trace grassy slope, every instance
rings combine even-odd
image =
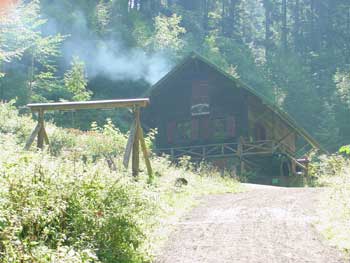
[[[318,164],[314,165],[313,172],[318,178],[319,185],[327,187],[321,197],[320,207],[319,212],[321,219],[317,225],[318,230],[322,232],[324,235],[333,245],[338,247],[350,255],[350,161],[349,159],[339,155],[335,155],[331,156],[322,156]]]
[[[122,167],[122,155],[126,140],[126,136],[119,132],[110,122],[103,127],[94,127],[93,131],[85,133],[79,131],[59,129],[50,123],[47,128],[52,146],[51,153],[33,150],[29,151],[22,150],[24,143],[35,123],[30,117],[18,116],[17,112],[10,104],[0,104],[0,262],[145,262],[150,261],[170,232],[172,222],[177,221],[182,214],[198,202],[198,197],[208,194],[234,192],[239,191],[239,185],[235,180],[224,178],[211,168],[203,166],[195,170],[185,158],[179,167],[175,167],[165,158],[153,157],[152,162],[156,175],[152,183],[147,183],[147,176],[143,173],[136,183],[130,176],[130,172]],[[178,177],[184,177],[189,181],[187,186],[177,187],[173,184]]]

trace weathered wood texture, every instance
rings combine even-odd
[[[153,173],[150,160],[149,157],[149,155],[145,141],[143,133],[143,130],[140,124],[138,129],[140,142],[141,146],[141,147],[145,161],[146,166],[148,174],[150,175],[154,174]]]
[[[38,123],[33,131],[30,136],[25,145],[25,150],[28,150],[30,148],[38,134],[41,128],[41,124],[39,123]]]
[[[136,124],[135,126],[135,121],[134,121],[131,126],[127,143],[126,148],[124,153],[123,164],[125,168],[128,168],[131,154],[132,152],[133,147],[135,138],[135,134],[136,130],[135,131]]]
[[[297,139],[301,138],[314,147],[318,144],[310,136],[294,123],[288,115],[277,109],[275,105],[269,103],[261,96],[244,85],[239,80],[235,80],[213,67],[202,59],[192,59],[181,65],[156,84],[150,92],[152,104],[146,111],[144,116],[148,126],[158,128],[158,132],[156,144],[157,148],[176,159],[184,155],[188,155],[197,160],[215,160],[232,157],[240,161],[241,170],[258,163],[262,166],[272,166],[273,159],[282,156],[287,156],[294,172],[297,166],[303,167],[297,161]],[[194,114],[193,106],[203,106],[204,111]]]
[[[149,98],[141,98],[139,99],[134,99],[112,100],[89,101],[71,102],[44,103],[29,104],[27,105],[32,111],[36,112],[41,110],[45,111],[52,110],[70,110],[93,109],[105,109],[135,107],[135,106],[140,107],[146,107],[149,103]]]
[[[280,117],[275,114],[272,110],[265,106],[259,98],[252,96],[248,96],[248,111],[249,129],[248,134],[251,140],[262,139],[260,138],[256,138],[256,129],[258,124],[266,131],[266,136],[265,140],[272,140],[279,144],[281,150],[286,151],[292,154],[296,153],[296,142],[297,136],[296,132],[293,128],[288,126]]]
[[[38,133],[37,146],[38,148],[43,149],[44,143],[44,138],[46,131],[45,133],[44,122],[44,111],[42,110],[40,110],[38,114],[38,122],[40,125],[40,129]]]
[[[139,140],[140,118],[140,110],[141,109],[137,108],[134,110],[135,126],[135,132],[133,145],[132,154],[132,173],[135,178],[139,173]]]

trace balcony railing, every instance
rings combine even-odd
[[[214,158],[219,158],[238,157],[248,165],[252,162],[247,158],[255,156],[267,156],[277,152],[281,152],[285,154],[290,160],[302,169],[307,170],[307,168],[303,164],[299,162],[295,156],[295,153],[288,146],[281,142],[276,142],[272,140],[257,141],[251,142],[246,142],[242,139],[237,143],[230,143],[214,144],[194,146],[176,147],[172,148],[156,149],[156,154],[164,154],[169,155],[171,159],[175,160],[183,156],[190,156],[194,160],[204,160]]]
[[[194,146],[176,147],[172,148],[158,149],[155,151],[158,153],[162,153],[171,156],[171,158],[176,159],[182,156],[190,156],[194,159],[200,160],[209,158],[226,157],[231,157],[255,155],[265,155],[272,154],[275,150],[274,141],[268,140],[263,141],[258,141],[246,143],[245,142],[235,143],[230,143],[214,144]]]

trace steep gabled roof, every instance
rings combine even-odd
[[[303,128],[297,124],[297,122],[287,113],[274,104],[270,102],[267,98],[255,90],[250,87],[240,80],[235,78],[223,70],[218,66],[210,61],[206,58],[197,53],[193,52],[186,57],[176,66],[167,74],[149,89],[147,93],[149,95],[158,89],[166,82],[173,77],[186,65],[191,62],[195,60],[201,61],[215,71],[221,74],[226,78],[235,84],[235,88],[241,88],[245,90],[249,93],[257,97],[261,100],[263,104],[271,110],[285,122],[289,126],[294,130],[312,146],[312,147],[323,150],[319,143]]]

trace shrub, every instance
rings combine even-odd
[[[2,141],[1,145],[4,151],[0,161],[0,172],[2,176],[0,181],[1,197],[1,262],[19,262],[24,259],[30,262],[47,262],[40,258],[44,252],[48,262],[61,255],[64,251],[83,262],[97,257],[103,262],[143,262],[143,257],[139,249],[144,237],[141,229],[143,217],[152,211],[152,205],[142,197],[140,186],[126,178],[121,178],[107,169],[104,163],[85,163],[81,160],[76,160],[74,165],[72,160],[50,156],[44,153],[24,152],[16,146],[11,136],[6,136]]]
[[[342,154],[335,154],[328,156],[324,155],[318,158],[317,162],[313,163],[311,167],[311,174],[317,178],[318,185],[327,186],[327,187],[321,198],[321,208],[319,211],[321,218],[318,227],[325,236],[335,245],[349,252],[350,252],[350,159]]]
[[[10,104],[0,104],[0,146],[1,150],[0,161],[0,263],[31,262],[47,263],[52,262],[106,262],[149,262],[159,246],[159,242],[168,236],[171,224],[163,224],[168,220],[172,222],[199,200],[198,196],[209,193],[236,192],[236,182],[222,177],[213,169],[206,169],[204,165],[197,169],[185,158],[181,161],[181,165],[174,166],[167,158],[152,156],[152,166],[157,176],[151,185],[147,180],[147,175],[141,171],[139,179],[136,183],[122,164],[122,155],[128,136],[123,134],[108,120],[102,128],[93,123],[91,132],[61,129],[48,122],[46,126],[52,148],[41,151],[33,146],[31,151],[23,151],[24,140],[36,124],[29,116],[18,116],[17,110]],[[189,183],[185,187],[179,188],[174,184],[177,177],[184,177]],[[147,140],[148,145],[152,144],[153,132]],[[141,170],[146,170],[141,162]],[[109,163],[113,162],[113,170]]]

